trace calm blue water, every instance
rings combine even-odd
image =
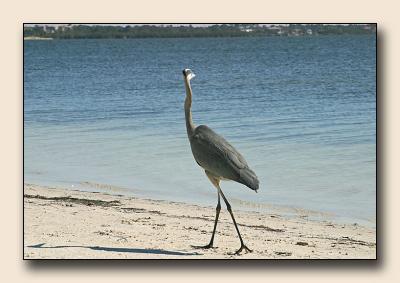
[[[222,182],[222,188],[233,203],[242,200],[245,207],[260,207],[264,204],[326,212],[336,219],[375,225],[376,133],[376,83],[375,36],[323,36],[319,37],[265,38],[228,38],[28,41],[24,41],[24,182],[51,185],[85,187],[86,182],[112,185],[125,188],[141,196],[211,205],[216,204],[216,191],[193,159],[186,133],[183,108],[185,94],[181,70],[190,67],[197,75],[192,84],[194,98],[192,111],[195,124],[206,124],[229,140],[246,158],[259,177],[261,186],[258,194],[235,182]]]

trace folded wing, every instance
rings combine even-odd
[[[255,173],[249,167],[245,159],[234,147],[221,136],[216,133],[208,127],[204,125],[196,127],[192,137],[190,137],[190,142],[193,154],[198,164],[206,170],[217,177],[236,181],[247,186],[253,190],[257,191],[259,187],[259,182]]]

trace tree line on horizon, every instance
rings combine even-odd
[[[301,36],[306,35],[310,36],[317,35],[362,34],[371,34],[376,32],[376,24],[370,24],[331,25],[317,24],[302,24],[276,25],[264,26],[256,24],[217,24],[219,25],[201,26],[184,25],[180,26],[166,25],[161,26],[157,25],[128,26],[92,25],[42,25],[24,26],[24,38],[34,37],[59,39],[122,38],[152,38],[156,37],[163,38],[186,37],[216,37],[269,36]]]

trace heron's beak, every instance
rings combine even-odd
[[[195,74],[189,69],[184,69],[183,72],[183,74],[188,80],[189,81],[195,77]]]

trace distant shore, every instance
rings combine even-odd
[[[96,24],[35,24],[35,25],[24,25],[24,36],[29,36],[44,37],[58,39],[93,39],[106,38],[110,39],[145,38],[182,38],[205,37],[247,37],[270,36],[309,36],[332,35],[345,35],[376,34],[376,28],[375,24],[313,24],[226,24],[196,25],[185,24],[179,25],[148,24],[136,25],[122,24],[118,25]]]
[[[53,40],[53,38],[46,37],[30,36],[26,36],[28,37],[24,37],[24,40]]]
[[[191,259],[214,258],[257,258],[262,259],[289,258],[293,259],[308,258],[320,259],[325,258],[376,259],[376,229],[359,225],[341,224],[325,221],[314,221],[305,219],[299,216],[290,218],[277,214],[269,214],[256,212],[234,211],[244,240],[253,252],[240,255],[232,255],[240,245],[229,215],[224,207],[221,212],[215,240],[216,248],[205,250],[193,248],[192,245],[206,245],[210,238],[214,221],[215,208],[165,201],[159,201],[120,195],[114,195],[104,192],[86,192],[24,184],[24,259],[53,258],[116,258],[120,259],[131,258],[176,258]]]

